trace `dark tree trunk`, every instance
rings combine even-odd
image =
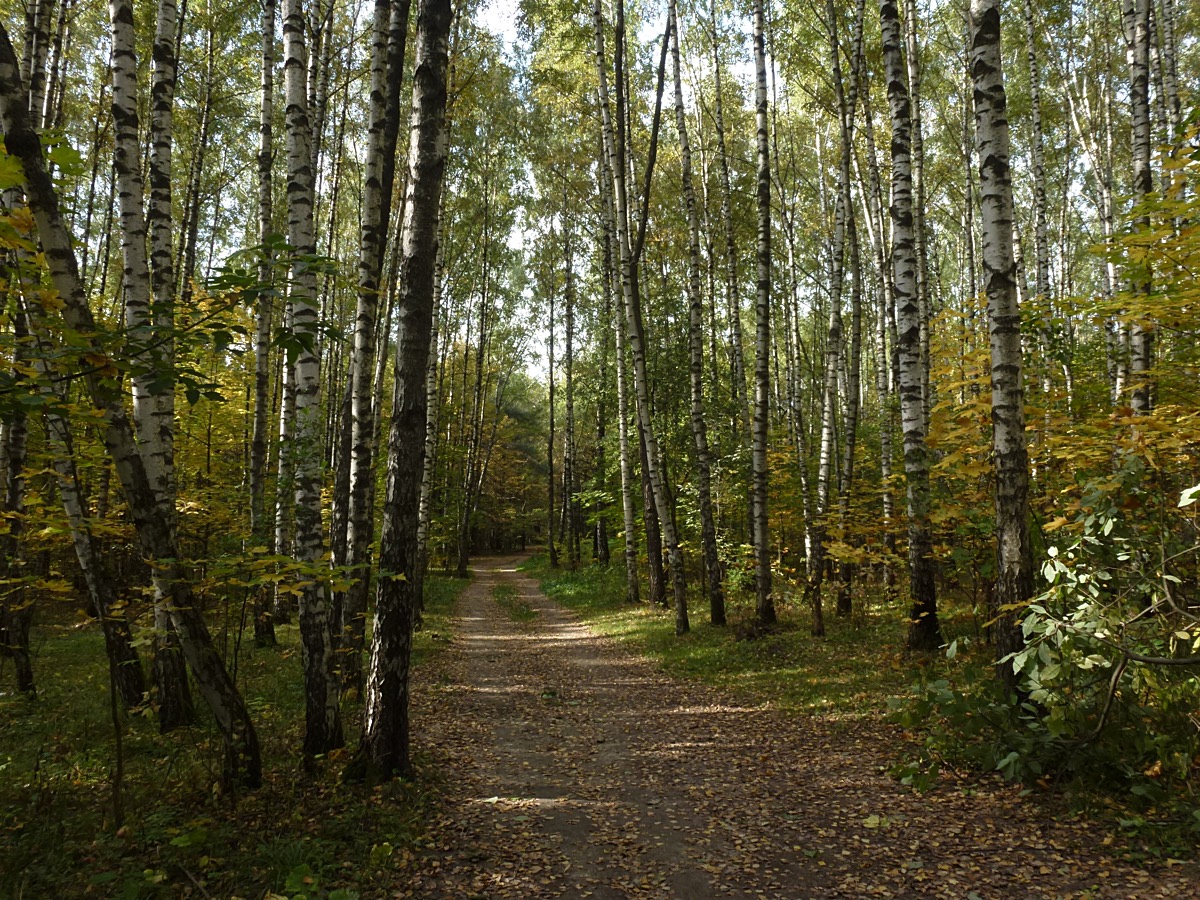
[[[441,186],[446,165],[446,80],[452,12],[450,0],[419,0],[413,94],[413,129],[409,155],[410,173],[402,241],[401,277],[397,303],[398,335],[379,579],[362,739],[348,774],[372,780],[411,775],[409,732],[409,675],[413,625],[422,592],[416,539],[426,417],[425,381],[431,334]]]

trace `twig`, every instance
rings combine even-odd
[[[1081,745],[1089,743],[1096,739],[1103,729],[1114,701],[1116,692],[1121,678],[1127,666],[1129,659],[1128,653],[1124,653],[1121,659],[1115,668],[1111,677],[1105,703],[1096,726],[1090,734],[1078,742]]]

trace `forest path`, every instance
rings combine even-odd
[[[413,718],[416,740],[446,782],[425,855],[409,861],[395,897],[446,898],[969,897],[1190,897],[1196,885],[1181,869],[1145,871],[1116,863],[1098,847],[1104,835],[1084,825],[1056,823],[1010,788],[982,785],[972,792],[949,786],[917,797],[884,774],[891,739],[870,724],[847,727],[739,703],[711,688],[676,681],[603,639],[547,598],[533,581],[516,570],[522,556],[481,560],[458,603],[456,634],[431,679],[418,685]],[[534,612],[518,622],[495,601],[496,586]]]

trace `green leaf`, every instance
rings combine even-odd
[[[386,842],[372,846],[370,853],[370,862],[372,866],[379,866],[392,856],[394,849],[390,843]]]

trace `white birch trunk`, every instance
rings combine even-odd
[[[689,630],[686,601],[686,589],[682,557],[659,463],[660,455],[651,415],[639,291],[637,287],[635,254],[631,246],[624,160],[615,135],[608,101],[607,78],[604,59],[603,21],[599,0],[595,1],[594,10],[596,53],[602,120],[608,162],[612,172],[616,227],[616,238],[625,310],[626,335],[633,364],[634,390],[638,420],[645,450],[643,461],[664,541],[668,549],[674,592],[677,635]]]
[[[879,0],[887,88],[892,117],[892,260],[898,331],[898,390],[900,399],[907,489],[910,589],[913,602],[908,641],[911,650],[933,650],[942,644],[937,614],[929,512],[929,464],[926,443],[922,335],[922,312],[917,284],[919,263],[916,250],[911,159],[911,110],[902,51],[903,42],[896,0]]]
[[[350,421],[342,424],[351,430],[347,560],[353,575],[344,603],[341,626],[346,645],[343,649],[344,682],[362,693],[362,655],[370,580],[370,545],[374,531],[369,515],[374,506],[373,498],[375,467],[373,383],[384,256],[387,244],[400,114],[399,98],[410,5],[409,0],[376,0],[372,36],[370,99],[367,148],[362,203],[357,302],[355,309]]]
[[[251,788],[261,784],[261,760],[256,734],[244,703],[210,636],[193,594],[187,572],[180,566],[178,548],[168,514],[153,489],[120,393],[94,368],[83,377],[84,386],[104,424],[104,442],[124,489],[143,552],[153,563],[161,584],[171,592],[166,607],[179,634],[181,646],[226,743],[225,778]],[[68,326],[81,335],[97,334],[97,325],[86,299],[70,236],[61,217],[57,197],[45,167],[40,141],[28,120],[28,94],[20,80],[18,63],[6,30],[0,24],[0,120],[8,153],[20,161],[25,178],[26,190],[53,285],[63,303],[62,314]],[[93,340],[88,348],[98,359],[106,359],[104,348]]]
[[[1132,183],[1135,204],[1145,203],[1153,191],[1153,179],[1151,165],[1151,131],[1149,73],[1150,0],[1122,0],[1122,19],[1127,45],[1127,58],[1130,76]],[[1153,364],[1154,324],[1141,310],[1130,326],[1130,360],[1131,404],[1135,414],[1148,414],[1153,408],[1151,368]],[[1151,275],[1137,271],[1131,278],[1131,290],[1141,297],[1140,304],[1148,300],[1151,290]],[[1138,230],[1145,231],[1150,227],[1149,215],[1137,212],[1134,221]]]
[[[979,163],[983,270],[988,306],[991,364],[993,444],[996,478],[997,573],[993,604],[997,673],[1008,687],[1017,686],[1013,667],[1003,660],[1024,645],[1017,609],[1033,594],[1033,563],[1029,532],[1029,464],[1026,444],[1021,339],[1013,244],[1013,205],[1009,159],[1009,133],[1001,55],[1001,24],[998,0],[971,0],[971,61],[976,113],[976,144]]]
[[[770,380],[769,375],[771,264],[770,161],[768,128],[767,78],[764,24],[764,0],[753,0],[753,48],[756,77],[757,208],[758,212],[754,412],[752,432],[752,498],[753,541],[756,564],[756,616],[762,625],[775,624],[776,615],[772,597],[768,523],[768,475],[767,454]]]
[[[711,496],[711,457],[708,440],[703,397],[703,362],[704,348],[699,217],[693,181],[691,148],[686,123],[680,61],[678,13],[675,0],[668,0],[668,13],[672,35],[670,51],[672,56],[676,123],[681,153],[681,177],[688,222],[689,375],[691,408],[691,428],[696,451],[697,490],[701,524],[703,557],[706,571],[711,625],[725,625],[725,604]]]
[[[284,66],[288,163],[287,216],[288,241],[293,258],[288,295],[292,309],[292,335],[294,339],[295,416],[294,425],[295,532],[293,557],[312,569],[301,574],[299,609],[306,701],[305,754],[317,755],[343,745],[339,705],[339,684],[335,670],[329,606],[326,588],[317,580],[324,544],[321,514],[321,399],[318,314],[316,304],[316,278],[304,257],[314,255],[312,145],[307,96],[307,51],[303,29],[304,16],[301,0],[283,0]]]

